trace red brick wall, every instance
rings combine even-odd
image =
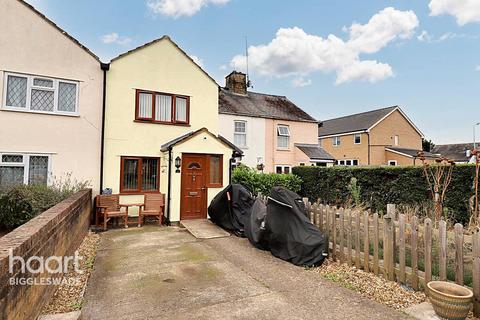
[[[42,257],[72,255],[88,232],[90,215],[92,210],[92,190],[88,189],[77,193],[41,214],[0,239],[0,319],[36,319],[44,305],[49,299],[55,290],[55,286],[30,285],[10,285],[9,278],[29,277],[36,278],[53,276],[38,274],[34,275],[21,273],[19,262],[14,265],[13,275],[9,273],[9,250],[13,248],[13,255],[22,257],[26,260],[32,256],[44,256]]]

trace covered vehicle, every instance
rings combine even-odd
[[[213,222],[223,228],[234,233],[238,236],[244,236],[244,230],[245,220],[249,218],[252,206],[255,200],[250,192],[246,188],[239,184],[231,184],[215,196],[208,208],[208,213],[212,221]]]
[[[275,187],[272,190],[268,199],[266,213],[265,230],[264,234],[267,238],[269,249],[274,256],[300,266],[317,266],[321,265],[328,254],[328,238],[315,226],[310,222],[306,215],[306,208],[300,196],[294,192],[282,187]]]
[[[268,235],[266,229],[266,222],[265,220],[267,212],[267,207],[263,201],[258,197],[253,204],[250,216],[245,220],[245,234],[248,239],[252,245],[259,249],[264,250],[269,250]]]

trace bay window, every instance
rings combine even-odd
[[[120,175],[121,179],[120,186],[120,192],[123,193],[159,192],[159,180],[160,160],[159,158],[143,157],[121,157],[121,171]]]
[[[2,108],[6,110],[10,110],[67,115],[76,115],[78,111],[78,82],[47,77],[42,76],[6,73],[5,76],[4,96]]]
[[[50,159],[49,155],[35,155],[11,153],[5,153],[0,155],[0,188],[20,184],[28,184],[32,185],[37,184],[42,184],[46,185],[48,180]]]
[[[189,110],[190,98],[186,96],[141,90],[136,90],[136,110],[135,119],[138,121],[142,121],[158,123],[183,124],[189,124]]]

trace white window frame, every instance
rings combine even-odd
[[[235,140],[235,135],[244,135],[245,137],[245,145],[242,146],[238,145],[236,146],[242,149],[246,149],[248,148],[247,135],[247,125],[248,125],[247,121],[243,120],[234,120],[234,142]],[[245,132],[237,132],[236,129],[236,123],[244,123],[245,125]]]
[[[397,160],[388,160],[387,162],[388,166],[398,166]]]
[[[394,137],[394,146],[398,146],[399,144],[399,137],[400,136],[396,135]]]
[[[48,114],[70,116],[79,116],[79,82],[75,81],[39,75],[35,75],[9,72],[4,72],[3,100],[0,108],[4,110],[15,111],[33,113]],[[25,107],[6,106],[7,96],[8,76],[11,76],[27,78],[27,82],[26,103]],[[59,82],[76,85],[76,89],[75,112],[58,111]],[[31,110],[31,93],[32,89],[37,89],[45,91],[54,91],[54,102],[53,111]],[[53,81],[53,88],[45,87],[41,87],[33,85],[35,78]]]
[[[336,136],[332,137],[332,145],[335,147],[337,147],[341,145],[341,141],[340,136]]]
[[[289,169],[289,173],[287,174],[292,174],[291,167],[290,165],[275,165],[275,173],[277,173],[277,169],[280,168],[281,168],[281,173],[279,174],[286,174],[285,172],[285,168],[288,168]]]
[[[51,185],[52,163],[52,159],[51,154],[39,153],[32,153],[10,152],[0,152],[0,167],[23,167],[24,171],[23,184],[28,185],[29,176],[30,160],[30,156],[37,156],[48,157],[47,172],[47,185]],[[2,160],[4,155],[20,156],[24,157],[22,162],[3,162]]]
[[[291,133],[288,125],[284,125],[280,124],[278,125],[277,126],[277,149],[286,150],[290,149],[290,141]],[[287,137],[287,147],[280,147],[278,141],[279,141],[279,137]],[[287,133],[282,133],[280,132],[280,128],[285,128],[287,131]]]
[[[348,167],[352,166],[354,167],[359,166],[359,160],[357,159],[340,159],[342,160],[337,160],[336,163],[339,166],[348,166]],[[354,161],[358,162],[357,163],[355,166]],[[347,164],[347,163],[349,160],[350,164]]]
[[[354,133],[354,144],[358,145],[361,144],[361,135],[360,133],[356,133],[355,135]],[[356,142],[356,138],[358,137],[359,138],[359,142]]]

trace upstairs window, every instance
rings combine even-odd
[[[7,73],[5,74],[4,99],[2,107],[7,110],[12,110],[42,113],[70,115],[76,115],[78,111],[78,82],[41,76]]]
[[[400,136],[396,135],[394,137],[394,146],[398,146],[399,144],[399,137]]]
[[[247,147],[246,136],[247,136],[246,129],[246,121],[234,121],[234,144],[239,147],[243,148]]]
[[[185,96],[140,90],[136,90],[136,115],[135,119],[139,121],[144,121],[157,123],[176,124],[189,124],[189,111],[190,97]]]
[[[361,134],[354,134],[354,144],[361,144]]]
[[[340,146],[341,142],[341,141],[339,136],[336,136],[332,138],[332,142],[333,146]]]
[[[289,126],[285,125],[278,125],[277,128],[277,148],[284,149],[288,149],[290,145],[289,140],[290,142],[290,135]]]

